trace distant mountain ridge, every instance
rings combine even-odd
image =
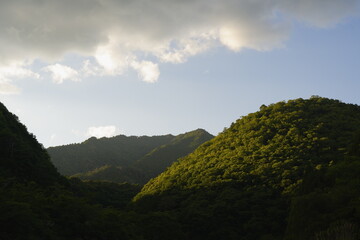
[[[82,143],[65,145],[63,146],[51,147],[47,149],[51,157],[52,161],[59,171],[61,173],[68,176],[82,172],[87,172],[106,165],[116,165],[127,166],[143,156],[153,149],[170,141],[175,137],[171,135],[157,136],[152,137],[144,136],[139,137],[133,136],[118,135],[110,138],[102,138],[98,139],[94,137],[88,139]]]
[[[155,136],[139,136],[141,137],[120,135],[110,138],[103,138],[97,139],[93,137],[81,143],[55,147],[51,147],[47,149],[51,157],[53,163],[61,174],[78,177],[84,180],[102,180],[118,182],[127,182],[144,184],[151,178],[156,176],[162,172],[179,158],[183,157],[195,150],[200,145],[215,137],[202,129],[198,129],[193,131],[175,136],[171,135]]]

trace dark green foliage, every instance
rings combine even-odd
[[[181,224],[170,214],[158,212],[142,214],[131,211],[130,201],[140,190],[139,186],[125,183],[121,184],[106,182],[83,182],[76,178],[66,179],[60,176],[50,161],[46,152],[32,135],[28,134],[25,127],[17,121],[16,117],[10,113],[1,104],[0,115],[0,228],[0,240],[31,240],[44,239],[65,240],[69,239],[80,240],[110,240],[179,239],[185,239],[181,228]],[[155,148],[152,146],[138,156],[143,155],[150,149]],[[133,154],[139,154],[132,149],[128,146]],[[126,171],[126,167],[120,170]],[[90,138],[90,142],[95,140]]]
[[[241,118],[228,129],[212,140],[199,147],[196,151],[175,164],[166,172],[152,181],[144,187],[143,194],[162,191],[178,186],[182,188],[193,188],[212,185],[225,182],[234,181],[244,184],[250,188],[255,183],[264,184],[290,194],[301,182],[303,175],[333,161],[339,161],[343,158],[346,147],[350,144],[355,131],[360,130],[360,106],[345,104],[338,101],[321,98],[314,98],[309,100],[300,99],[287,102],[282,102],[265,107],[260,111]]]
[[[320,171],[315,175],[313,174],[305,178],[304,183],[298,196],[292,199],[291,209],[289,217],[288,233],[287,235],[288,239],[310,239],[316,237],[315,240],[336,239],[359,239],[360,213],[360,154],[347,154],[344,160],[335,164],[331,163],[327,168]],[[345,231],[348,233],[347,237],[342,237]],[[353,146],[356,142],[351,145],[350,150],[353,150]]]
[[[101,204],[102,206],[115,208],[120,209],[125,209],[131,201],[134,196],[141,190],[140,186],[127,183],[117,184],[119,183],[110,182],[88,181],[84,182],[76,178],[70,178],[70,190],[74,195],[78,197],[87,199],[90,203],[95,204]]]
[[[54,164],[62,174],[74,176],[84,180],[98,180],[118,182],[128,182],[140,184],[144,184],[150,179],[156,176],[163,171],[179,158],[185,156],[190,153],[203,143],[213,138],[213,136],[202,129],[197,130],[176,136],[168,135],[162,136],[144,137],[127,137],[122,135],[111,138],[103,138],[101,139],[91,138],[83,143],[57,147],[53,147],[48,149]]]
[[[18,118],[7,110],[5,106],[0,103],[0,176],[14,177],[18,180],[25,181],[34,181],[39,184],[43,185],[47,185],[65,180],[58,173],[53,165],[51,164],[50,159],[46,151],[37,141],[34,135],[28,133],[26,127],[19,122]]]
[[[347,222],[340,222],[324,231],[318,232],[315,237],[316,240],[358,240],[360,237],[359,232],[360,234],[359,228],[357,225]]]
[[[72,176],[72,177],[76,177],[85,180],[109,181],[119,183],[129,182],[130,183],[144,183],[144,179],[146,178],[143,172],[142,171],[135,168],[129,167],[124,167],[118,166],[118,167],[107,165],[101,167],[85,173],[79,173]]]
[[[192,153],[176,162],[164,172],[144,186],[141,192],[138,185],[103,182],[84,182],[76,178],[66,179],[61,177],[51,165],[45,151],[17,120],[5,108],[0,111],[1,130],[0,135],[0,240],[46,239],[105,240],[109,239],[142,240],[190,239],[195,240],[281,240],[359,240],[360,225],[360,107],[325,98],[315,97],[308,100],[299,99],[261,107],[260,111],[241,118],[217,137],[205,143]],[[94,175],[106,172],[114,177],[120,173],[124,176],[137,174],[134,169],[143,173],[153,173],[173,155],[196,146],[203,130],[197,130],[188,135],[180,135],[142,155],[131,160],[134,164],[128,162],[120,167],[105,166],[101,169],[94,170]],[[90,139],[85,145],[94,146],[98,140]]]
[[[142,239],[140,232],[133,223],[137,221],[138,215],[124,211],[131,199],[139,191],[139,187],[128,184],[102,183],[83,183],[74,179],[70,181],[60,175],[50,161],[46,151],[16,118],[13,114],[9,113],[5,107],[0,104],[0,240],[25,240],[52,239],[57,240],[78,239],[89,240],[118,239],[131,240]]]
[[[164,145],[158,147],[154,149],[150,152],[144,156],[135,163],[135,167],[141,170],[146,176],[146,183],[147,181],[163,172],[168,167],[178,159],[187,155],[192,152],[198,147],[205,142],[211,140],[214,136],[202,129],[199,129],[176,136],[170,142]]]
[[[105,187],[101,192],[97,192],[95,188],[92,193],[89,187],[81,190],[84,197],[77,196],[68,189],[57,185],[49,187],[41,187],[35,184],[27,183],[28,184],[14,182],[10,185],[6,183],[8,180],[0,180],[0,186],[8,185],[0,188],[0,239],[4,240],[33,239],[54,239],[58,240],[77,239],[92,239],[96,240],[109,239],[127,239],[125,240],[139,239],[135,227],[131,225],[137,218],[126,212],[113,208],[110,203],[106,209],[100,203],[105,201],[102,199],[97,199],[101,193],[107,196],[111,196],[112,192],[107,192]],[[120,198],[115,205],[119,204],[123,207]]]
[[[68,176],[76,174],[90,171],[105,165],[122,166],[128,166],[149,152],[153,149],[170,141],[175,137],[171,135],[149,137],[145,136],[140,137],[119,135],[115,137],[97,139],[93,137],[80,144],[72,144],[63,146],[47,148],[51,157],[52,163],[56,166],[60,173]]]
[[[345,104],[338,101],[317,97],[307,100],[299,99],[260,107],[260,111],[239,119],[217,137],[201,146],[191,154],[172,165],[169,169],[149,182],[135,198],[138,207],[143,211],[156,209],[171,212],[183,223],[184,231],[195,239],[221,239],[222,234],[228,234],[224,239],[281,239],[285,236],[289,239],[310,239],[315,233],[326,229],[336,220],[348,220],[352,222],[360,220],[357,211],[359,194],[354,188],[359,189],[359,161],[354,161],[351,165],[346,158],[349,146],[353,145],[354,133],[360,131],[360,106]],[[327,184],[338,179],[336,168],[347,167],[339,171],[348,177],[343,179],[344,185],[334,185],[329,193]],[[289,219],[288,230],[285,234],[287,219]],[[350,184],[349,176],[353,176],[354,182]],[[326,211],[330,213],[331,217],[325,214]],[[312,187],[305,191],[308,185]]]

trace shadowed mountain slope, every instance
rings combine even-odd
[[[59,174],[51,163],[50,158],[45,149],[37,141],[33,135],[29,133],[24,125],[19,122],[18,118],[7,110],[5,106],[0,103],[0,240],[21,240],[54,239],[60,240],[75,239],[92,239],[96,240],[109,239],[143,239],[139,233],[140,227],[132,227],[138,218],[126,213],[124,210],[129,204],[134,195],[139,191],[139,187],[129,184],[124,184],[93,182],[84,183],[76,179],[69,180]],[[126,218],[130,221],[121,220]]]
[[[26,127],[22,124],[21,124],[16,116],[8,111],[4,105],[0,103],[0,175],[3,177],[10,177],[22,181],[33,181],[42,185],[49,185],[62,180],[62,178],[50,161],[49,156],[43,146],[38,143],[34,135],[28,133]]]
[[[146,183],[149,179],[158,175],[179,158],[185,156],[193,151],[203,143],[214,137],[201,128],[193,131],[176,136],[170,135],[146,137],[148,136],[136,137],[133,136],[129,137],[121,135],[111,138],[100,138],[102,139],[91,138],[80,144],[75,144],[49,148],[48,150],[54,164],[62,174],[75,176],[85,180],[102,180],[118,182],[129,182],[142,184]]]
[[[124,166],[128,166],[158,146],[165,144],[174,139],[174,136],[170,135],[148,137],[146,136],[139,137],[133,136],[128,137],[123,135],[119,135],[111,138],[105,138],[97,139],[93,137],[79,144],[73,144],[55,147],[51,147],[47,149],[51,157],[52,162],[63,175],[73,175],[79,173],[90,171],[105,165]]]
[[[153,150],[140,159],[135,163],[135,167],[142,170],[142,171],[148,178],[147,180],[156,176],[164,171],[168,167],[178,159],[187,155],[194,151],[198,147],[205,142],[211,140],[214,136],[202,129],[198,129],[193,131],[178,135],[167,144],[158,147]]]

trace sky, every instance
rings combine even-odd
[[[237,119],[259,109],[262,104],[266,105],[280,101],[298,98],[308,98],[314,95],[337,99],[347,103],[360,104],[360,0],[354,0],[183,0],[28,0],[0,1],[0,101],[21,120],[45,147],[81,142],[92,136],[98,137],[109,137],[120,134],[141,136],[148,135],[178,134],[202,128],[216,135]]]

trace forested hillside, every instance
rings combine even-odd
[[[84,172],[90,171],[105,165],[124,166],[128,166],[148,153],[155,148],[171,141],[175,137],[171,135],[149,137],[145,136],[141,137],[131,136],[129,137],[122,135],[114,137],[97,139],[94,137],[90,138],[84,142],[79,144],[73,144],[55,147],[51,147],[47,149],[51,157],[51,160],[60,173],[68,176]]]
[[[168,167],[178,159],[187,155],[192,152],[198,147],[205,142],[211,140],[214,136],[202,129],[198,129],[193,131],[182,134],[176,136],[168,143],[158,147],[154,149],[138,160],[136,162],[134,166],[139,169],[147,176],[147,180],[156,176],[164,171]]]
[[[132,214],[125,211],[131,199],[139,190],[138,186],[127,184],[81,182],[75,179],[69,180],[59,174],[52,164],[46,151],[37,141],[33,135],[28,133],[26,127],[19,122],[18,118],[7,110],[5,106],[0,103],[0,240],[27,240],[50,239],[64,240],[71,239],[140,239],[139,229],[131,226],[138,217],[132,218]],[[133,219],[127,223],[123,218]]]
[[[135,198],[140,209],[151,211],[164,211],[175,215],[181,223],[185,232],[196,239],[311,239],[344,226],[359,226],[360,216],[360,164],[359,153],[360,107],[324,98],[314,97],[308,100],[299,99],[260,107],[260,111],[239,119],[220,135],[203,145],[191,154],[172,165],[169,169],[145,185],[140,194]]]
[[[150,137],[146,136],[137,137],[133,136],[128,137],[123,135],[110,138],[100,138],[102,139],[91,138],[80,144],[74,144],[63,146],[49,148],[48,151],[54,164],[61,173],[68,176],[72,175],[85,180],[103,180],[117,182],[127,182],[140,184],[144,184],[150,179],[158,175],[179,158],[185,156],[193,151],[203,143],[214,137],[201,128],[187,133],[175,136],[171,135],[157,136]]]
[[[138,185],[88,181],[84,182],[77,178],[66,178],[61,176],[51,163],[45,150],[17,119],[0,103],[0,240],[67,239],[92,240],[181,240],[185,239],[204,240],[356,240],[360,238],[360,106],[343,103],[337,100],[314,97],[307,100],[299,99],[262,106],[259,111],[240,118],[215,138],[203,144],[190,154],[182,158],[157,177],[149,181],[141,190]],[[200,136],[197,132],[181,135],[158,147],[135,162],[141,164],[154,155],[156,160],[173,152],[172,145],[189,146]],[[104,166],[102,171],[129,171],[124,167]]]
[[[28,133],[26,127],[20,123],[17,117],[8,111],[4,105],[0,103],[0,176],[15,178],[21,181],[33,181],[39,184],[44,184],[46,185],[55,183],[60,181],[63,179],[52,164],[51,164],[49,156],[46,151],[37,141],[34,135]]]

